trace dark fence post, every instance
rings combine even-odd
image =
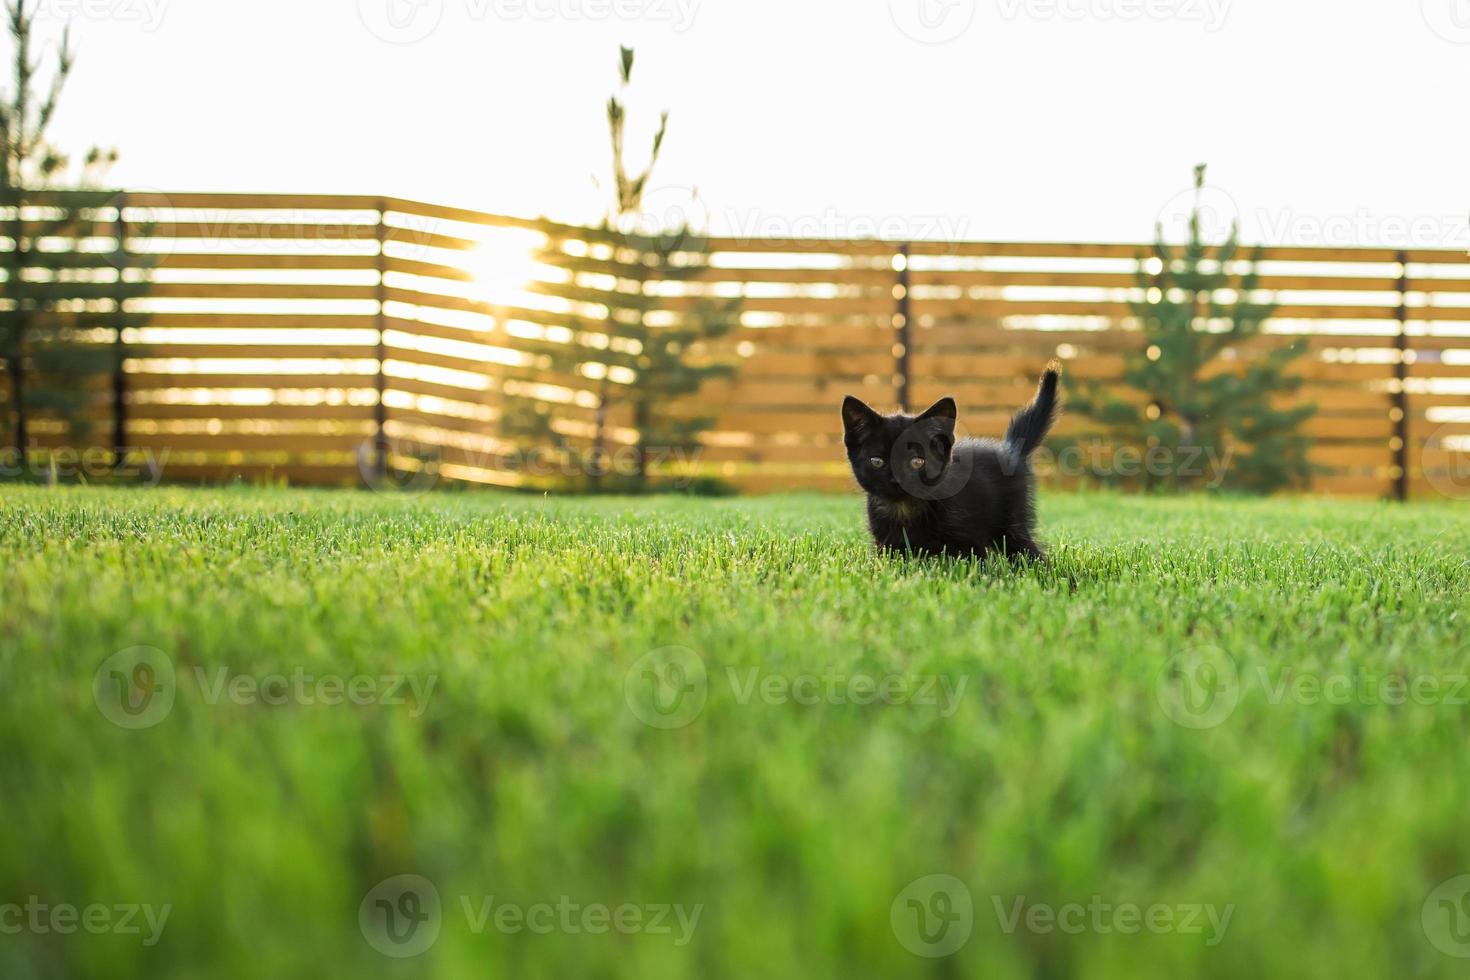
[[[1410,427],[1408,394],[1407,389],[1409,350],[1407,331],[1409,278],[1407,252],[1399,251],[1396,257],[1400,270],[1397,286],[1399,297],[1395,343],[1397,354],[1394,366],[1395,380],[1391,417],[1394,423],[1394,498],[1402,502],[1409,500],[1409,449],[1408,442]]]
[[[127,381],[125,369],[126,351],[125,332],[127,321],[126,276],[131,266],[128,250],[128,227],[126,217],[129,196],[124,192],[118,196],[114,226],[116,241],[116,265],[118,280],[118,292],[114,305],[115,309],[112,406],[114,469],[120,469],[125,466],[128,455],[127,429]]]
[[[386,309],[386,277],[387,267],[386,246],[389,236],[386,223],[387,201],[379,199],[377,203],[377,218],[376,235],[378,250],[376,262],[378,277],[376,290],[377,310],[377,343],[376,350],[377,372],[375,382],[377,396],[375,410],[374,458],[373,465],[377,480],[380,485],[387,477],[389,448],[386,430],[387,419],[385,362],[387,358],[386,333],[387,324]]]
[[[896,328],[896,373],[900,411],[907,412],[911,410],[910,385],[911,308],[910,244],[901,243],[893,262],[898,277],[894,291],[897,307],[894,321]]]

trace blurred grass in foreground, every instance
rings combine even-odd
[[[1051,565],[1019,571],[973,564],[890,562],[870,554],[856,498],[565,500],[470,494],[415,498],[249,489],[139,492],[2,487],[0,504],[0,977],[590,977],[1027,976],[1359,977],[1456,975],[1461,963],[1442,953],[1470,920],[1427,896],[1438,883],[1470,871],[1470,768],[1466,764],[1470,512],[1449,506],[1048,496],[1042,506]],[[417,959],[383,957],[359,928],[359,906],[380,881],[404,873],[428,878],[441,898],[437,941]],[[176,673],[173,706],[151,726],[130,730],[104,718],[108,657],[137,646],[154,647]],[[973,931],[950,958],[919,958],[898,919],[954,906],[894,902],[912,881],[938,873],[958,879],[973,901]],[[94,934],[21,921],[33,896],[44,904],[170,906],[161,934]],[[645,725],[641,684],[698,682],[703,710]],[[1172,926],[1127,932],[1126,903],[1175,909]],[[586,909],[637,906],[641,924],[596,928]],[[1195,906],[1231,911],[1226,928],[1181,929]],[[685,674],[661,674],[649,651],[674,646]],[[1391,678],[1420,683],[1395,705]],[[336,678],[345,704],[320,704]]]

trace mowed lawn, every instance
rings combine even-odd
[[[254,489],[147,491],[0,487],[0,977],[980,977],[1449,977],[1463,974],[1470,919],[1470,785],[1470,512],[1462,506],[1046,495],[1041,509],[1052,561],[1036,568],[880,559],[868,550],[856,497],[586,500],[449,492],[418,497]]]

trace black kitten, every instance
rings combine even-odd
[[[921,415],[881,415],[856,398],[848,396],[842,405],[846,450],[857,481],[866,492],[869,528],[877,545],[886,551],[932,555],[982,555],[991,551],[1038,560],[1043,554],[1035,539],[1034,478],[1028,461],[1056,420],[1059,372],[1051,365],[1042,376],[1035,399],[1013,417],[1003,440],[967,439],[955,442],[956,402],[945,397]]]

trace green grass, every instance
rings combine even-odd
[[[466,494],[416,498],[246,489],[145,491],[0,489],[0,903],[170,905],[162,936],[0,931],[0,977],[862,977],[1450,977],[1464,968],[1429,941],[1423,915],[1431,888],[1470,869],[1470,691],[1457,686],[1470,669],[1470,511],[1450,506],[1046,496],[1042,524],[1055,557],[1043,568],[883,560],[869,553],[856,498],[573,500]],[[501,904],[700,908],[689,942],[674,933],[569,931],[557,915],[550,934],[472,927],[484,898]],[[382,957],[359,929],[359,905],[379,881],[406,872],[431,879],[443,903],[437,942],[417,959]],[[215,693],[220,669],[229,677],[406,675],[431,690],[425,704],[269,704]],[[154,726],[130,731],[103,716],[93,677],[112,654],[142,644],[175,667],[173,708]],[[951,957],[921,959],[903,945],[906,885],[935,873],[958,878],[973,901],[973,932]],[[1131,920],[1088,910],[1078,931],[1046,930],[1043,910],[1005,931],[1018,899],[1023,906],[1230,906],[1225,933],[1117,931]],[[647,653],[682,646],[686,681],[705,668],[704,709],[680,728],[644,724]],[[859,704],[828,695],[863,675],[952,693]],[[1418,695],[1399,705],[1378,690],[1384,677],[1418,679]],[[1434,899],[1427,927],[1445,946],[1450,912]],[[803,704],[762,695],[802,676]]]

